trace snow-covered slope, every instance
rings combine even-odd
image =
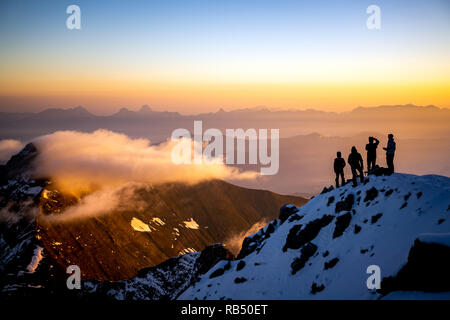
[[[365,183],[355,188],[349,185],[318,195],[301,208],[286,205],[280,212],[280,219],[275,220],[255,234],[245,240],[237,261],[220,261],[178,298],[183,299],[362,299],[427,297],[431,294],[420,291],[450,291],[448,275],[441,268],[448,268],[450,220],[450,178],[435,175],[421,176],[394,174],[390,176],[370,176]],[[366,282],[370,275],[366,269],[372,265],[379,266],[381,273],[381,291],[376,292],[367,288]],[[450,297],[449,293],[433,294],[439,297]],[[410,290],[402,294],[400,290]],[[426,290],[420,286],[425,283]]]

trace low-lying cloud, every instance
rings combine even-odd
[[[11,139],[7,139],[5,140],[0,140],[0,164],[6,163],[11,157],[13,155],[20,151],[24,146],[24,144],[20,141]]]
[[[34,141],[40,153],[36,161],[36,175],[40,177],[50,177],[61,191],[79,195],[92,192],[99,189],[121,185],[128,182],[149,183],[181,182],[186,183],[195,183],[210,179],[244,179],[256,177],[257,173],[243,173],[216,160],[205,161],[201,164],[173,164],[171,156],[172,148],[176,145],[176,141],[169,141],[156,145],[150,145],[149,139],[133,139],[125,135],[105,130],[98,130],[92,133],[84,133],[73,131],[62,131],[40,137]]]
[[[144,189],[147,190],[151,187],[147,184],[135,183],[130,182],[116,187],[105,187],[81,198],[77,204],[66,209],[62,214],[43,216],[40,217],[40,222],[61,223],[77,219],[81,219],[108,214],[112,212],[118,212],[130,210],[137,212],[141,212],[145,210],[146,204],[144,201],[135,191]]]
[[[59,217],[46,217],[53,221],[62,221],[68,219],[88,217],[113,212],[125,204],[118,199],[127,199],[125,205],[139,205],[133,199],[131,194],[136,186],[141,186],[171,182],[178,182],[191,184],[210,179],[250,179],[259,175],[254,172],[239,172],[237,168],[229,167],[216,159],[197,164],[174,164],[171,157],[172,148],[176,145],[177,141],[169,141],[156,145],[151,145],[149,139],[132,139],[126,135],[105,130],[98,130],[91,133],[85,133],[74,131],[61,131],[40,137],[33,141],[39,150],[39,154],[36,160],[34,174],[36,178],[51,178],[52,182],[61,192],[77,196],[82,199],[78,204],[69,208]],[[124,190],[129,190],[130,195],[123,195]]]

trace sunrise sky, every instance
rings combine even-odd
[[[81,105],[98,114],[110,114],[122,107],[136,109],[145,103],[157,110],[170,110],[185,113],[217,111],[221,107],[227,110],[261,105],[277,108],[312,108],[329,111],[346,111],[361,105],[399,104],[434,105],[450,108],[450,2],[444,0],[414,1],[381,0],[361,1],[212,0],[126,1],[103,0],[87,1],[45,1],[1,0],[0,8],[0,111],[36,111],[51,107],[69,107]],[[81,7],[81,30],[67,30],[66,25],[66,7],[75,3]],[[366,26],[366,7],[376,3],[381,9],[381,30],[369,30]]]

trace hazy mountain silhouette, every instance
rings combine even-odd
[[[166,139],[175,128],[192,128],[194,120],[203,120],[205,128],[209,127],[221,129],[230,128],[279,128],[282,137],[287,137],[315,132],[325,135],[342,136],[354,135],[364,131],[370,131],[383,132],[395,129],[397,136],[412,138],[419,138],[425,134],[434,137],[449,137],[449,130],[450,110],[433,106],[421,107],[410,105],[399,106],[359,107],[350,112],[339,113],[310,110],[272,110],[262,107],[235,110],[226,112],[222,109],[216,112],[193,115],[182,115],[176,112],[156,111],[147,106],[143,106],[140,110],[134,111],[123,108],[116,113],[109,116],[102,116],[94,115],[82,107],[78,107],[70,109],[49,109],[36,113],[0,113],[0,139],[16,139],[27,141],[36,136],[60,130],[68,130],[91,131],[101,128],[123,132],[131,136],[140,136],[149,138],[156,143]]]

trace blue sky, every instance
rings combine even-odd
[[[450,2],[433,0],[429,1],[324,1],[208,0],[133,1],[101,0],[77,1],[44,1],[2,0],[0,4],[0,68],[4,70],[0,83],[12,77],[16,86],[27,88],[38,78],[47,80],[49,86],[63,76],[54,74],[55,70],[65,70],[71,79],[78,77],[83,82],[85,78],[126,79],[139,86],[149,82],[170,83],[283,83],[360,82],[381,81],[388,82],[409,81],[448,82],[450,47],[449,39],[450,23]],[[67,30],[65,23],[67,18],[66,7],[75,3],[81,7],[81,30]],[[376,3],[381,9],[381,30],[367,30],[366,25],[366,7]],[[24,94],[10,86],[1,95],[15,95]]]

